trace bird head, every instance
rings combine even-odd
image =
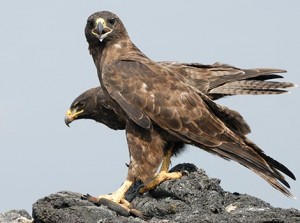
[[[67,111],[65,117],[65,123],[69,128],[69,124],[75,120],[82,119],[93,119],[94,116],[97,112],[97,96],[98,96],[97,92],[99,91],[99,87],[97,88],[93,88],[87,91],[86,91],[77,97],[72,103],[70,107]]]
[[[110,39],[117,39],[120,35],[120,37],[127,33],[125,28],[118,16],[110,12],[106,11],[100,11],[102,12],[97,12],[89,16],[85,29],[85,34],[88,41],[89,42],[91,42],[97,40],[101,42],[106,41]]]

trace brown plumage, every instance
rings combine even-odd
[[[225,96],[240,95],[256,95],[279,94],[288,92],[286,88],[294,87],[294,83],[285,82],[269,81],[270,79],[283,78],[283,76],[276,74],[285,72],[284,70],[278,69],[267,69],[263,68],[251,69],[241,69],[225,64],[217,63],[210,65],[206,65],[198,63],[183,63],[171,61],[166,61],[157,63],[171,70],[180,76],[187,83],[196,88],[210,98],[215,100]],[[125,129],[125,121],[120,119],[109,106],[108,100],[101,87],[100,86],[86,91],[76,98],[71,104],[69,114],[64,118],[67,125],[75,119],[92,119],[105,125],[112,129]],[[236,118],[242,120],[242,117],[234,111],[230,110],[223,106],[224,113],[229,117],[228,122],[234,122]],[[76,114],[77,111],[82,111],[78,114]],[[233,119],[229,118],[233,116]]]
[[[294,84],[288,82],[266,81],[268,80],[283,77],[277,73],[283,73],[287,71],[280,69],[259,68],[251,69],[242,69],[227,64],[217,63],[211,65],[207,65],[196,63],[163,62],[157,62],[160,64],[172,70],[185,78],[185,82],[193,86],[214,100],[225,96],[234,95],[251,95],[274,94],[279,94],[287,92],[285,89],[290,87],[294,87]]]
[[[281,172],[295,179],[294,175],[283,165],[268,156],[245,136],[245,129],[241,131],[237,126],[244,126],[245,123],[240,123],[238,119],[236,125],[231,125],[231,122],[226,121],[227,117],[221,107],[196,88],[185,82],[184,78],[173,71],[147,58],[131,41],[120,19],[112,13],[104,11],[95,13],[88,18],[85,33],[89,45],[89,49],[97,69],[99,79],[104,92],[107,97],[109,105],[120,118],[125,120],[126,135],[131,159],[126,180],[122,186],[110,197],[117,202],[121,202],[129,186],[138,179],[146,183],[153,179],[156,171],[164,158],[164,154],[170,152],[174,154],[181,150],[184,144],[191,144],[226,159],[236,161],[253,171],[266,180],[271,185],[286,195],[292,196],[287,187],[289,186]]]
[[[111,107],[108,102],[109,100],[107,95],[103,91],[101,87],[98,87],[89,89],[77,97],[72,103],[69,109],[66,114],[65,118],[65,122],[68,127],[73,120],[84,119],[91,119],[97,122],[102,123],[108,127],[115,130],[124,130],[126,124],[125,120],[118,116]]]
[[[126,120],[119,116],[109,104],[109,98],[104,92],[100,85],[99,87],[89,89],[77,97],[72,103],[66,114],[65,118],[65,122],[67,126],[75,120],[84,119],[91,119],[104,124],[110,128],[116,130],[124,130],[126,125]],[[211,108],[216,112],[218,112],[218,116],[222,117],[222,119],[227,125],[236,130],[237,134],[247,134],[250,132],[250,128],[243,118],[238,112],[231,110],[224,106],[214,104],[211,106],[216,106],[216,108]]]

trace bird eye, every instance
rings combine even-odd
[[[74,107],[79,108],[83,108],[85,105],[86,104],[82,101],[80,101],[76,103],[75,102]]]
[[[111,18],[107,20],[110,25],[114,25],[116,21],[116,19],[115,18]]]
[[[94,21],[92,20],[87,20],[87,25],[91,27],[94,26]]]

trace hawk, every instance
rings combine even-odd
[[[182,63],[172,61],[174,62],[158,62],[158,63],[175,72],[184,78],[185,82],[196,88],[213,100],[218,99],[222,97],[236,95],[254,95],[279,94],[288,92],[286,88],[295,87],[293,83],[286,82],[268,81],[267,80],[284,77],[278,74],[279,73],[287,72],[285,70],[277,69],[258,68],[252,69],[242,69],[225,64],[217,63],[210,65],[206,65],[198,63]],[[125,121],[120,119],[109,106],[107,95],[104,94],[103,90],[100,85],[99,87],[92,88],[79,95],[72,103],[65,117],[65,122],[68,126],[73,120],[82,119],[91,119],[104,124],[110,128],[116,130],[125,130]],[[235,116],[235,112],[228,110],[228,112]]]
[[[168,173],[170,157],[183,151],[185,144],[190,144],[228,160],[233,160],[250,169],[263,178],[272,186],[288,196],[293,196],[288,189],[289,185],[285,179],[283,173],[295,180],[293,173],[285,166],[267,155],[256,145],[245,136],[246,129],[238,129],[246,124],[237,119],[234,125],[228,121],[224,111],[205,94],[190,84],[186,83],[185,79],[176,72],[150,59],[145,55],[132,43],[122,22],[117,15],[107,11],[93,13],[88,19],[85,30],[85,34],[89,47],[89,51],[93,58],[104,94],[107,98],[109,107],[113,110],[118,117],[125,121],[126,136],[130,155],[130,160],[127,177],[119,189],[109,195],[103,195],[99,197],[109,199],[124,206],[130,205],[124,198],[126,192],[135,181],[140,180],[146,185],[139,191],[144,192],[153,188],[166,179],[176,179],[181,177],[183,173],[177,172]],[[159,174],[155,174],[160,166]]]

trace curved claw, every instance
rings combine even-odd
[[[181,172],[182,176],[189,176],[189,172],[186,170],[182,171]]]

